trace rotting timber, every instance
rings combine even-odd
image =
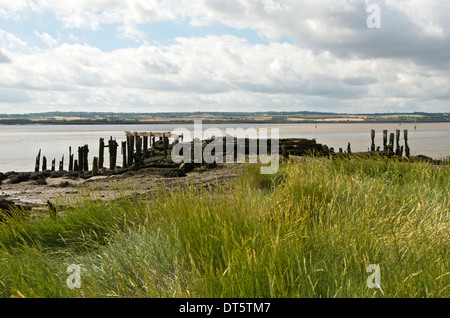
[[[166,178],[183,177],[196,168],[199,172],[216,168],[216,163],[209,164],[202,160],[196,163],[175,163],[171,156],[173,147],[181,141],[183,136],[173,136],[168,131],[156,134],[146,133],[127,132],[125,141],[120,143],[110,138],[106,144],[104,139],[100,137],[99,155],[93,158],[91,171],[87,168],[89,148],[86,144],[78,148],[78,160],[74,158],[71,147],[69,147],[68,171],[64,169],[64,156],[60,162],[58,171],[55,167],[55,159],[52,160],[52,170],[47,169],[47,159],[43,156],[42,171],[39,171],[41,166],[41,151],[37,154],[35,167],[37,171],[31,172],[14,172],[0,173],[0,189],[2,184],[15,184],[25,182],[29,185],[65,187],[69,186],[66,180],[57,185],[51,178],[60,178],[78,180],[82,179],[87,180],[95,176],[100,177],[118,176],[125,178],[135,176],[152,176]],[[341,149],[337,152],[325,145],[317,143],[315,139],[287,138],[278,140],[278,153],[282,159],[292,156],[313,156],[331,158],[351,158],[355,156],[364,156],[364,158],[383,157],[410,162],[423,161],[438,165],[446,162],[425,156],[410,156],[407,130],[404,131],[404,145],[400,145],[400,134],[398,130],[390,134],[385,130],[383,134],[383,149],[375,144],[375,132],[371,131],[372,143],[367,152],[352,152],[350,142],[345,152]],[[191,150],[196,146],[201,149],[202,156],[206,147],[213,141],[218,141],[222,138],[223,149],[214,148],[214,156],[224,154],[223,163],[236,162],[237,153],[249,155],[256,150],[252,139],[227,136],[187,142],[181,142],[188,145]],[[24,211],[29,210],[33,204],[25,204],[11,200],[7,196],[0,196],[0,214],[7,216],[17,209]],[[272,139],[257,139],[256,153],[258,153],[260,145],[265,145],[264,150],[270,155]],[[105,149],[109,152],[109,165],[104,165]],[[117,153],[120,149],[122,153],[122,166],[117,158]],[[229,161],[229,148],[233,149],[233,160]],[[245,163],[249,161],[247,156]],[[169,142],[170,137],[173,141]]]
[[[41,149],[36,159],[35,172],[14,172],[0,173],[0,182],[6,180],[11,183],[16,183],[32,181],[39,185],[45,185],[45,179],[63,177],[88,179],[94,176],[107,176],[120,175],[125,173],[142,169],[150,169],[149,172],[163,176],[184,176],[183,165],[172,162],[171,153],[174,145],[182,141],[182,136],[175,136],[168,132],[148,133],[126,132],[126,140],[120,144],[111,138],[106,142],[104,138],[100,138],[99,154],[92,159],[91,170],[88,165],[88,159],[89,148],[87,144],[78,148],[78,159],[74,159],[71,146],[69,149],[69,160],[67,170],[63,168],[63,161],[60,162],[59,169],[47,169],[46,165],[42,164],[42,170],[40,169]],[[278,153],[283,157],[309,155],[326,156],[333,153],[333,149],[318,143],[314,139],[292,138],[286,139],[279,139],[279,146]],[[238,152],[249,155],[251,140],[247,138],[239,138],[233,137],[234,159]],[[257,140],[258,150],[261,142],[266,143],[266,149],[270,154],[271,146],[271,139]],[[217,139],[213,137],[201,141],[202,153],[208,144]],[[223,156],[227,155],[227,137],[223,137]],[[107,168],[104,163],[105,151],[109,151],[109,164]],[[117,154],[120,149],[122,156],[122,160],[117,158]],[[190,141],[191,148],[194,149],[194,141]],[[205,162],[194,164],[201,167]],[[173,141],[169,142],[170,137]]]
[[[52,164],[52,170],[45,169],[46,163],[42,165],[43,171],[40,170],[41,149],[36,158],[35,172],[16,172],[0,173],[0,182],[17,183],[31,181],[38,185],[46,185],[46,178],[55,178],[59,177],[88,179],[94,176],[108,176],[130,174],[139,170],[146,170],[139,172],[158,175],[164,177],[182,177],[188,172],[198,166],[204,166],[212,169],[216,164],[208,164],[203,161],[190,164],[174,163],[171,157],[172,148],[180,142],[188,144],[191,149],[201,144],[201,154],[212,141],[219,141],[223,146],[222,153],[225,159],[230,150],[230,139],[232,139],[234,159],[238,153],[248,155],[256,151],[251,142],[257,143],[256,153],[258,155],[261,143],[265,145],[264,150],[270,155],[272,139],[261,139],[255,140],[247,138],[240,138],[227,136],[221,137],[212,137],[208,139],[184,142],[182,135],[174,135],[169,132],[125,132],[126,140],[120,144],[111,137],[106,144],[104,139],[100,137],[99,155],[94,157],[92,161],[92,169],[89,171],[88,160],[89,146],[85,145],[78,148],[78,160],[73,160],[73,155],[70,148],[68,170],[64,170],[64,160],[61,160],[58,171]],[[427,161],[434,164],[440,164],[441,162],[425,156],[410,156],[407,131],[404,131],[404,145],[400,146],[400,130],[388,135],[387,129],[383,131],[383,150],[375,145],[375,131],[371,130],[372,143],[367,152],[352,153],[350,143],[348,143],[347,151],[343,151],[341,147],[337,153],[326,145],[317,143],[315,139],[293,138],[283,138],[278,140],[278,153],[283,159],[292,156],[323,156],[332,158],[349,157],[356,155],[405,158],[409,161]],[[105,148],[109,153],[109,167],[104,166]],[[117,155],[119,148],[122,154],[122,161],[120,165]],[[213,151],[220,153],[216,146]],[[229,162],[228,159],[221,162]]]

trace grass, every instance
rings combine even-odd
[[[157,192],[144,198],[134,199],[124,197],[107,203],[87,198],[83,195],[58,217],[27,220],[11,220],[0,226],[0,297],[449,297],[449,243],[450,169],[423,163],[394,162],[386,159],[346,159],[334,160],[309,158],[301,162],[283,161],[276,175],[261,175],[258,165],[248,165],[244,173],[229,185],[192,186],[167,193],[162,185]],[[81,289],[70,289],[65,282],[69,275],[66,270],[69,264],[78,264],[81,269]],[[381,288],[368,288],[366,282],[370,274],[365,271],[369,264],[379,264],[381,271]]]

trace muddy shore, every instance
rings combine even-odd
[[[13,206],[28,209],[37,208],[46,205],[48,201],[54,204],[69,204],[74,198],[87,197],[98,199],[111,200],[121,196],[130,196],[150,193],[163,184],[166,188],[174,188],[189,184],[202,185],[218,182],[223,183],[235,178],[242,165],[234,164],[218,164],[213,166],[197,165],[176,165],[160,156],[147,161],[144,166],[137,170],[131,167],[125,169],[119,167],[113,171],[107,169],[103,169],[93,176],[92,172],[45,171],[41,172],[16,172],[0,173],[0,209],[7,210]]]
[[[111,169],[102,168],[94,173],[90,171],[60,171],[14,172],[0,173],[0,210],[8,210],[13,207],[31,209],[45,205],[49,202],[56,204],[66,204],[76,198],[87,197],[103,200],[115,199],[121,196],[130,196],[150,193],[162,185],[168,189],[190,184],[197,185],[204,185],[218,182],[223,183],[235,178],[245,165],[235,163],[209,164],[175,164],[169,156],[156,155],[146,159],[137,167],[133,164],[127,168],[118,167]],[[298,157],[313,152],[317,155],[338,157],[351,155],[347,153],[336,153],[325,145],[317,144],[315,140],[299,139],[285,139],[280,141],[280,155],[284,157]],[[441,163],[425,156],[410,157],[408,162],[417,161],[427,161],[438,165]],[[363,153],[369,156],[392,156],[392,153],[374,152]]]

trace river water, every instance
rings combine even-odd
[[[78,146],[89,145],[89,160],[91,164],[93,156],[98,156],[99,138],[105,138],[105,143],[111,137],[119,143],[125,140],[125,131],[171,131],[183,127],[193,132],[194,125],[164,124],[141,124],[139,125],[0,125],[0,172],[17,171],[34,171],[35,159],[40,149],[42,153],[47,159],[47,165],[50,169],[52,159],[56,157],[56,169],[58,169],[58,163],[64,155],[64,168],[67,169],[70,146],[76,158]],[[321,123],[317,124],[203,124],[203,131],[212,128],[220,129],[224,135],[227,128],[242,128],[269,129],[278,128],[280,138],[301,138],[316,139],[318,143],[333,147],[337,152],[339,148],[347,149],[347,145],[350,141],[352,152],[366,151],[370,148],[371,140],[370,132],[373,128],[376,132],[375,144],[382,148],[382,132],[385,128],[391,133],[398,129],[402,131],[400,145],[403,145],[403,130],[408,129],[408,142],[413,156],[421,154],[440,159],[450,155],[450,123],[417,123],[416,130],[413,123]],[[105,153],[105,166],[108,166],[108,157],[106,148]],[[119,146],[118,164],[121,164],[120,148]],[[207,131],[203,137],[210,137]]]

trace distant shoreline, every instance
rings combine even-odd
[[[450,122],[450,113],[426,113],[422,112],[404,113],[381,113],[369,114],[333,113],[303,111],[295,112],[276,112],[272,111],[264,112],[180,112],[158,113],[133,113],[73,112],[54,112],[19,114],[0,114],[0,124],[7,125],[45,124],[52,125],[124,125],[128,124],[137,125],[163,125],[190,124],[199,119],[205,124],[309,124],[340,123],[344,124],[353,123],[409,123],[426,122],[431,123]]]
[[[421,120],[417,121],[405,120],[390,120],[368,121],[322,121],[305,120],[299,121],[275,121],[229,120],[209,120],[201,119],[203,124],[374,124],[378,123],[382,124],[391,123],[405,124],[418,123],[450,123],[450,120]],[[17,125],[159,125],[192,124],[196,118],[191,120],[157,121],[149,121],[145,122],[139,121],[0,121],[0,125],[8,125],[12,126]]]

